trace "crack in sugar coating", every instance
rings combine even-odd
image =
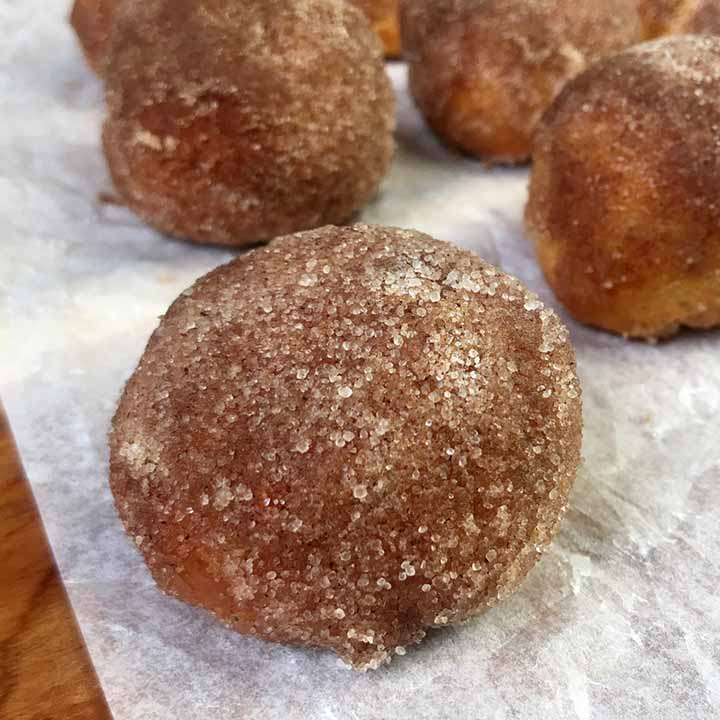
[[[410,70],[410,90],[417,105],[431,127],[443,141],[467,153],[495,162],[525,161],[530,155],[533,130],[542,113],[570,79],[580,73],[596,58],[622,49],[642,38],[635,0],[605,0],[601,3],[551,0],[404,0],[400,5],[403,43]]]
[[[473,617],[513,591],[550,542],[564,510],[579,460],[582,401],[567,329],[521,284],[471,254],[417,232],[360,225],[348,228],[328,227],[283,238],[210,273],[181,295],[162,320],[122,397],[111,432],[111,483],[119,513],[162,589],[209,610],[237,630],[271,640],[331,648],[358,669],[375,668],[423,637],[427,629]]]
[[[191,240],[241,246],[269,239],[277,235],[324,224],[345,222],[375,194],[394,154],[394,96],[383,66],[380,44],[359,10],[339,0],[165,0],[126,0],[120,9],[113,34],[111,58],[106,76],[109,116],[104,129],[104,147],[116,188],[130,208],[159,230]]]
[[[581,321],[629,336],[653,338],[673,335],[682,325],[704,329],[720,324],[720,207],[717,196],[720,172],[720,38],[689,36],[673,37],[644,44],[601,62],[570,84],[544,118],[537,135],[526,221],[549,284],[574,316]]]
[[[350,0],[365,13],[374,29],[378,34],[383,42],[385,49],[386,56],[394,58],[401,56],[401,49],[398,10],[398,0]]]

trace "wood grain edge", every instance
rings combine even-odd
[[[87,652],[46,538],[30,487],[20,465],[5,415],[0,406],[0,718],[11,720],[111,720],[111,715]]]

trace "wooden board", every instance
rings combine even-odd
[[[4,720],[110,720],[111,716],[84,644],[45,536],[29,485],[20,466],[6,419],[0,407],[0,717]]]

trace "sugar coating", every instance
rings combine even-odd
[[[129,207],[161,231],[195,241],[240,246],[266,240],[281,234],[330,223],[344,223],[375,194],[394,154],[395,99],[383,65],[381,45],[360,10],[339,0],[125,0],[117,13],[106,75],[109,115],[104,128],[104,148],[117,190]]]
[[[401,56],[401,49],[398,10],[398,0],[351,0],[352,3],[362,9],[368,18],[373,28],[379,35],[383,43],[387,57],[397,57]]]
[[[526,222],[529,234],[534,238],[546,277],[561,301],[578,320],[629,336],[653,339],[675,334],[682,326],[709,328],[720,324],[720,212],[717,190],[720,185],[720,38],[681,35],[643,44],[600,62],[571,83],[544,117],[537,134]]]
[[[330,648],[359,670],[375,669],[423,638],[427,629],[472,618],[512,593],[549,544],[564,511],[580,457],[582,400],[567,328],[520,283],[467,252],[414,231],[359,225],[345,228],[327,227],[282,238],[208,274],[178,298],[160,323],[120,401],[111,432],[110,481],[120,516],[162,590],[209,610],[236,630],[274,641]]]
[[[624,48],[643,39],[635,0],[604,0],[600,2],[580,2],[570,0],[400,0],[402,40],[410,72],[410,90],[417,105],[431,127],[443,141],[463,151],[492,162],[516,162],[526,160],[530,154],[533,130],[543,112],[571,78],[583,71],[595,59]]]
[[[99,75],[103,77],[107,63],[112,29],[121,0],[75,0],[71,13],[70,21],[89,65]]]

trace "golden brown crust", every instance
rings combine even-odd
[[[378,41],[359,10],[339,0],[255,0],[239,3],[229,0],[126,0],[117,18],[107,76],[108,119],[104,129],[104,147],[116,186],[127,205],[159,230],[196,241],[241,246],[320,224],[345,222],[375,194],[393,155],[394,100]]]
[[[364,11],[374,29],[380,37],[385,49],[385,56],[391,58],[397,58],[401,56],[402,52],[400,38],[398,11],[398,0],[350,0]]]
[[[720,324],[720,130],[720,39],[689,36],[670,38],[641,45],[599,63],[570,84],[545,116],[537,132],[529,201],[526,214],[527,230],[534,239],[545,275],[561,301],[578,320],[626,335],[653,338],[671,335],[682,325],[704,329]]]
[[[210,273],[181,295],[162,320],[120,401],[111,432],[111,484],[120,515],[162,589],[207,609],[239,631],[271,640],[331,648],[360,669],[372,668],[423,637],[426,629],[474,616],[514,590],[554,535],[575,476],[581,444],[581,407],[572,346],[562,323],[519,283],[469,253],[413,231],[359,226],[348,228],[329,227],[283,238]]]
[[[581,72],[596,58],[624,48],[641,38],[641,29],[634,0],[612,0],[600,2],[579,2],[572,0],[403,0],[400,7],[404,52],[409,62],[411,91],[416,103],[430,125],[442,140],[463,151],[493,162],[516,162],[526,160],[530,154],[532,133],[539,118],[568,80]]]
[[[121,0],[75,0],[70,19],[88,63],[98,75],[103,76],[108,57],[111,31]]]
[[[686,34],[720,34],[720,3],[716,0],[638,0],[639,11],[645,30],[645,37],[649,39],[667,35]]]

